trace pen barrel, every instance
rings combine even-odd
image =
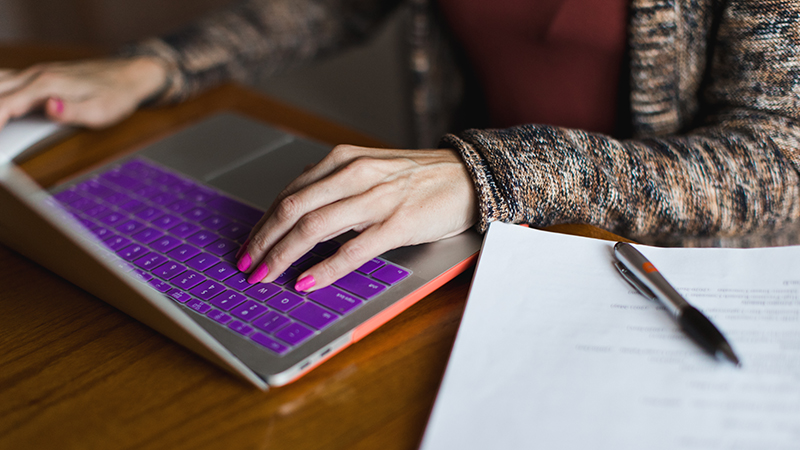
[[[680,315],[683,309],[691,306],[683,297],[680,293],[676,291],[654,266],[635,248],[629,244],[620,242],[616,244],[614,248],[616,257],[628,268],[639,281],[649,289],[663,306],[676,318]]]
[[[712,322],[698,310],[689,304],[680,314],[677,318],[678,323],[687,335],[704,349],[705,351],[714,356],[723,344],[727,345],[727,340]]]

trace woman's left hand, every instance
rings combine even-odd
[[[453,150],[396,150],[338,146],[319,163],[304,172],[283,191],[252,231],[249,238],[240,251],[238,265],[240,270],[250,273],[248,281],[252,283],[273,281],[316,244],[353,229],[361,233],[342,245],[336,253],[300,274],[295,289],[299,291],[311,291],[329,285],[369,260],[389,250],[402,246],[431,242],[458,234],[476,223],[479,215],[474,185],[460,156]]]

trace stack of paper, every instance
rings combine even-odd
[[[743,362],[742,368],[714,360],[687,338],[664,309],[635,292],[613,268],[612,242],[549,233],[496,222],[488,232],[455,346],[423,442],[423,449],[734,449],[800,449],[800,247],[753,249],[670,249],[636,246],[687,299],[712,319],[728,338]]]

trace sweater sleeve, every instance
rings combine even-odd
[[[119,56],[157,56],[168,70],[168,84],[155,100],[159,103],[181,101],[207,88],[229,80],[246,82],[259,75],[266,75],[323,55],[365,39],[398,4],[398,0],[383,1],[369,0],[246,0],[235,3],[232,7],[215,13],[175,33],[159,38],[154,38],[125,47],[119,52]]]
[[[473,178],[479,196],[481,216],[479,228],[484,231],[490,221],[500,221],[545,226],[561,223],[588,223],[640,240],[653,240],[675,235],[700,236],[730,236],[776,229],[800,217],[800,125],[797,120],[800,97],[800,27],[796,6],[782,6],[783,10],[766,15],[758,2],[731,2],[720,27],[709,79],[703,93],[706,106],[700,125],[683,134],[622,141],[599,134],[542,125],[527,125],[501,130],[470,130],[443,138],[442,144],[459,150]]]

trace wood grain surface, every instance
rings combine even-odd
[[[219,449],[413,449],[418,446],[441,379],[463,311],[472,271],[468,270],[370,335],[290,385],[262,393],[20,255],[0,246],[0,449]],[[23,163],[23,168],[45,186],[92,168],[119,155],[128,153],[204,116],[220,110],[237,111],[325,142],[381,146],[380,142],[235,85],[226,85],[179,106],[141,111],[117,126],[98,131],[78,130],[69,138]],[[95,55],[94,51],[18,46],[0,48],[0,67],[21,68],[38,61]],[[584,225],[560,225],[554,231],[618,240],[618,236]]]

